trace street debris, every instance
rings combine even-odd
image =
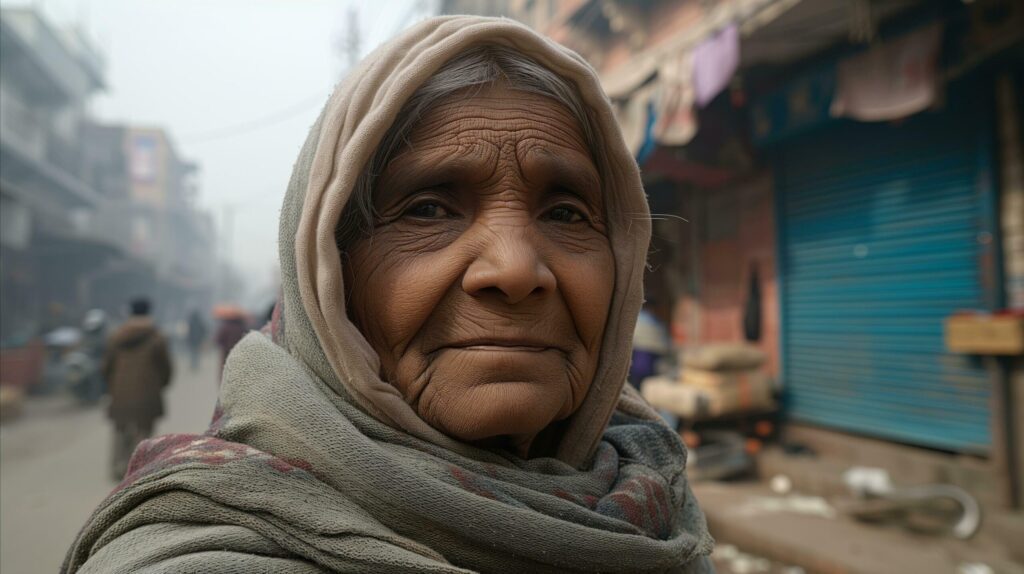
[[[957,574],[994,574],[994,570],[986,564],[977,562],[964,562],[959,565],[957,569]]]
[[[738,547],[728,544],[719,544],[715,549],[711,557],[712,561],[722,574],[804,574],[803,568],[796,566],[785,565],[751,553],[741,551]]]
[[[758,496],[749,498],[744,504],[736,508],[735,512],[740,515],[749,516],[783,512],[832,519],[836,518],[838,512],[824,498],[817,496],[809,496],[797,494],[791,494],[784,496]]]
[[[771,478],[769,485],[771,490],[776,494],[782,495],[789,494],[792,489],[792,481],[788,476],[781,474],[777,474]]]
[[[970,539],[980,527],[981,511],[976,499],[961,488],[946,484],[940,484],[899,487],[894,486],[887,471],[881,468],[853,467],[844,474],[844,481],[856,499],[843,503],[843,511],[858,519],[871,522],[899,522],[911,530],[930,533],[949,533],[959,539]]]

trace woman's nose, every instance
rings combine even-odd
[[[491,293],[501,297],[506,303],[513,304],[521,302],[533,294],[551,293],[555,290],[557,282],[552,271],[538,254],[525,232],[513,232],[512,234],[499,236],[490,241],[469,266],[462,280],[463,291],[477,297]]]

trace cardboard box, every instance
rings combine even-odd
[[[770,379],[766,376],[749,379],[737,384],[725,384],[714,386],[700,386],[665,377],[653,377],[645,379],[641,387],[641,394],[654,408],[663,409],[683,418],[695,419],[719,416],[746,411],[765,409],[773,406],[772,391]]]
[[[770,387],[770,383],[767,373],[760,368],[748,369],[720,370],[709,370],[690,368],[684,368],[680,377],[681,381],[686,384],[707,388],[763,386]]]
[[[945,338],[947,350],[957,353],[988,355],[1017,355],[1024,354],[1024,316],[1018,315],[961,314],[948,317],[945,324]]]
[[[758,368],[766,362],[767,356],[762,350],[752,345],[741,343],[717,343],[686,347],[682,350],[681,363],[686,367],[712,371],[717,370],[729,370]]]

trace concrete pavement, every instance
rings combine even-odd
[[[894,525],[875,525],[862,523],[845,516],[821,498],[821,506],[811,499],[792,499],[774,494],[766,485],[755,482],[704,482],[693,484],[693,491],[706,515],[709,529],[719,545],[735,545],[744,551],[781,563],[799,566],[806,572],[854,574],[902,574],[906,573],[957,574],[982,571],[997,574],[1024,574],[1024,567],[1016,563],[1008,548],[990,536],[979,535],[969,541],[957,540],[951,537],[916,534]],[[989,570],[971,570],[968,565],[984,564]],[[787,499],[801,504],[786,504]],[[722,573],[731,571],[720,567]]]
[[[109,477],[109,462],[112,431],[101,407],[82,409],[67,395],[28,399],[22,416],[0,427],[0,572],[7,574],[53,573],[57,571],[69,546],[88,516],[115,484]],[[157,433],[200,432],[207,427],[215,402],[219,360],[217,353],[210,351],[204,355],[198,372],[193,373],[182,356],[176,361],[174,378],[165,396],[166,416],[158,423]]]

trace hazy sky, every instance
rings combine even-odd
[[[234,210],[232,249],[236,263],[254,289],[265,289],[276,266],[277,217],[290,172],[309,127],[347,65],[344,49],[349,7],[357,8],[363,56],[398,30],[424,17],[435,3],[409,0],[159,0],[38,0],[34,2],[58,26],[81,25],[106,56],[108,89],[94,100],[93,111],[102,120],[166,127],[182,156],[200,163],[200,204],[214,215],[220,229],[226,209]],[[27,2],[1,0],[4,6],[23,5]]]

